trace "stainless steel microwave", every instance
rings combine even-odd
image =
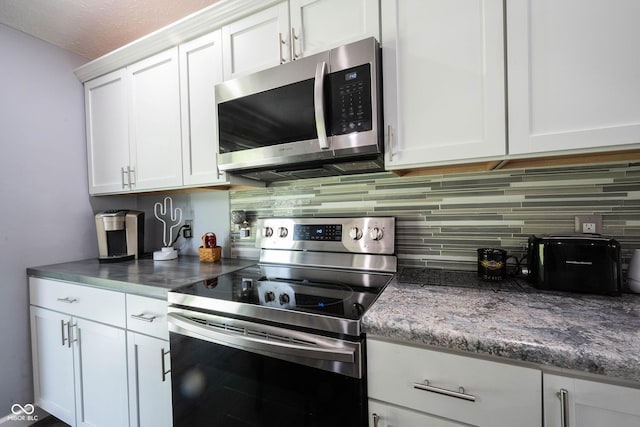
[[[379,171],[383,169],[381,85],[379,44],[373,37],[356,42],[219,84],[215,87],[216,109],[218,128],[218,165],[220,170],[258,180],[267,181]]]

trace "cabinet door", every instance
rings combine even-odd
[[[417,426],[440,427],[469,427],[469,424],[463,424],[409,409],[387,404],[373,400],[369,400],[369,425],[372,427],[400,427]]]
[[[217,125],[214,92],[215,85],[223,81],[222,68],[222,42],[221,31],[217,31],[179,46],[182,127],[183,185],[192,185],[216,183],[224,181],[224,174],[220,174],[217,167]]]
[[[122,171],[130,165],[129,152],[127,87],[127,75],[125,70],[119,70],[88,82],[84,85],[88,165],[89,193],[94,194],[109,193],[129,191],[128,184],[128,179]]]
[[[638,404],[640,400],[640,389],[596,382],[545,373],[543,377],[544,409],[544,425],[548,427],[600,427],[604,426],[627,427],[636,427],[640,425],[640,408]],[[562,420],[565,416],[564,425]]]
[[[509,119],[509,152],[515,154],[621,145],[640,142],[640,55],[640,27],[638,23],[640,4],[637,0],[569,0],[560,2],[552,0],[514,0],[508,2],[507,14]]]
[[[127,332],[130,400],[130,426],[168,427],[172,426],[171,378],[168,372],[170,367],[170,358],[168,354],[169,342],[159,339],[132,332]]]
[[[503,0],[484,0],[472,2],[457,0],[382,0],[382,34],[384,89],[387,146],[385,160],[387,169],[399,169],[443,162],[468,161],[490,156],[504,155],[506,151],[503,31]]]
[[[130,120],[130,132],[131,162],[135,169],[133,189],[140,190],[179,186],[182,184],[182,174],[179,79],[178,48],[174,48],[127,67],[130,78],[131,109]]]
[[[306,56],[348,43],[369,37],[374,37],[379,40],[380,13],[378,0],[291,0],[291,29],[290,40],[292,45],[293,59]]]
[[[75,398],[74,393],[73,350],[68,341],[68,325],[72,317],[53,311],[31,306],[30,312],[34,391],[34,403],[66,423],[75,426]]]
[[[289,25],[289,19],[288,2],[285,1],[262,11],[237,21],[222,28],[224,78],[226,80],[234,78],[244,74],[268,68],[290,60],[290,46],[288,41]]]
[[[90,321],[85,319],[73,318],[71,333],[71,338],[74,344],[75,391],[76,397],[76,417],[78,426],[103,426],[107,427],[128,426],[129,420],[128,406],[126,337],[125,330]]]

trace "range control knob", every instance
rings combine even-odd
[[[278,237],[283,238],[287,237],[288,233],[288,229],[285,227],[279,227],[278,230]]]
[[[279,300],[281,305],[285,305],[289,303],[290,302],[290,298],[288,294],[284,293],[282,293],[281,295],[280,293]]]
[[[263,231],[263,235],[268,238],[272,236],[273,234],[273,229],[270,227],[265,227]]]
[[[353,303],[352,306],[352,315],[357,316],[361,316],[364,312],[365,310],[363,305],[359,303]]]
[[[383,230],[377,227],[371,228],[369,234],[371,239],[375,241],[381,240],[383,237]]]
[[[350,230],[349,234],[350,238],[354,240],[358,240],[362,238],[363,234],[361,229],[357,227],[352,227]]]
[[[266,291],[264,297],[266,303],[271,302],[275,300],[275,296],[274,292],[270,291]]]

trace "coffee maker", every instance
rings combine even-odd
[[[144,212],[132,210],[109,210],[98,213],[95,217],[99,254],[99,262],[116,262],[142,258],[144,242]]]

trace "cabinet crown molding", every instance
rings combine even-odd
[[[213,31],[240,18],[264,9],[284,0],[266,0],[262,1],[248,0],[222,0],[212,5],[164,27],[81,66],[74,70],[78,79],[83,83],[167,49]]]

